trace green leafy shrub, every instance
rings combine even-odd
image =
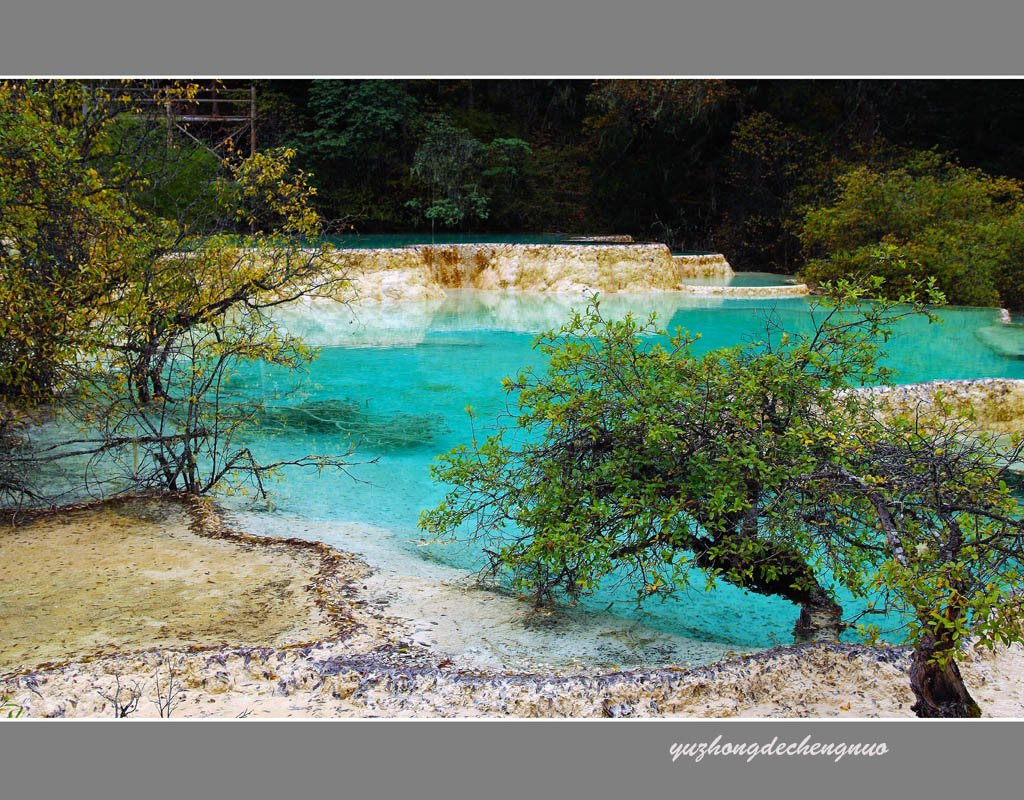
[[[991,306],[1003,303],[1017,305],[1023,301],[1024,216],[1021,205],[1024,189],[1017,181],[958,166],[934,151],[914,152],[896,166],[883,169],[868,165],[855,167],[837,180],[838,196],[833,203],[810,210],[804,218],[801,238],[808,260],[802,272],[804,279],[815,285],[838,279],[874,274],[884,277],[887,296],[896,297],[918,281],[933,277],[950,302],[963,305]],[[878,261],[879,247],[891,257]]]

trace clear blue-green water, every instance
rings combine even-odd
[[[793,276],[780,274],[750,271],[752,272],[736,272],[728,276],[714,277],[695,277],[682,279],[682,283],[690,285],[703,286],[723,286],[744,287],[777,286],[791,284],[796,282]]]
[[[506,294],[462,290],[441,301],[354,309],[329,304],[284,308],[277,317],[284,326],[324,349],[307,374],[299,376],[262,371],[241,376],[247,388],[271,396],[290,390],[288,405],[348,401],[368,431],[355,458],[377,462],[353,466],[350,476],[293,471],[273,488],[275,508],[266,514],[277,519],[365,523],[390,533],[381,547],[395,549],[395,554],[472,570],[483,564],[476,545],[416,545],[418,513],[439,502],[446,488],[432,483],[427,471],[434,456],[472,438],[465,405],[474,406],[478,427],[496,419],[507,409],[499,381],[527,365],[542,366],[541,355],[531,347],[536,333],[560,325],[569,309],[586,304],[582,296]],[[762,647],[790,641],[797,609],[785,600],[762,597],[726,585],[707,592],[699,579],[688,593],[672,601],[651,601],[637,608],[631,590],[607,588],[585,601],[585,608],[622,615],[659,631],[740,648]],[[896,369],[898,382],[987,376],[1024,377],[1024,360],[1008,357],[989,347],[977,332],[999,324],[995,309],[944,309],[943,322],[931,326],[921,319],[900,323],[889,345],[888,364]],[[608,316],[656,311],[662,324],[703,334],[697,346],[704,350],[759,337],[767,313],[796,329],[808,324],[807,298],[764,301],[649,294],[607,297],[602,306]],[[259,455],[273,459],[345,448],[339,435],[286,430],[283,434],[259,437],[252,444]],[[301,526],[290,526],[288,535],[302,535]],[[345,548],[344,538],[329,543]]]
[[[598,241],[581,241],[586,235],[555,233],[514,234],[502,233],[457,233],[448,231],[428,232],[430,231],[362,234],[354,232],[327,237],[327,241],[339,247],[377,249],[396,248],[424,244],[479,244],[484,243],[507,244],[577,244],[608,245],[616,242]],[[692,251],[672,250],[676,254],[702,255],[706,251]],[[743,284],[747,285],[767,285],[765,284]],[[769,273],[749,273],[766,275]]]

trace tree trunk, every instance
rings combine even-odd
[[[758,540],[758,510],[754,507],[742,515],[735,515],[716,526],[708,519],[697,515],[697,521],[710,537],[706,538],[687,528],[673,531],[672,543],[677,549],[692,551],[694,566],[719,576],[734,585],[760,595],[781,597],[799,606],[801,611],[793,631],[794,638],[799,642],[837,640],[843,628],[841,606],[834,601],[818,580],[812,568],[797,549],[781,542]],[[625,546],[611,553],[611,559],[624,558],[665,543],[665,539],[655,537]],[[605,439],[587,444],[595,449],[610,446]],[[758,485],[750,485],[749,492],[750,497],[757,497],[762,492]],[[740,542],[742,547],[725,547],[728,542]],[[770,565],[774,571],[765,571],[764,565]]]
[[[910,708],[921,718],[974,718],[982,716],[980,707],[970,694],[962,679],[959,669],[954,659],[950,659],[944,667],[932,660],[936,654],[948,649],[948,645],[937,644],[930,636],[916,648],[913,654],[910,675],[911,688],[918,701]]]
[[[803,605],[793,631],[794,638],[797,642],[830,641],[838,640],[844,626],[842,622],[842,608],[822,592],[820,599]]]
[[[753,576],[734,584],[757,594],[782,597],[800,606],[801,611],[793,632],[794,637],[798,642],[815,641],[835,641],[843,629],[841,620],[842,609],[828,594],[818,581],[812,569],[795,550],[790,550],[779,544],[748,540],[746,549],[741,553],[724,550],[706,550],[695,552],[694,564],[724,574],[727,580],[730,572],[742,573],[751,565],[769,563],[776,568],[775,576],[770,578],[755,569]],[[727,534],[720,534],[716,538],[718,542],[724,541]]]

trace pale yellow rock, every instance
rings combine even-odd
[[[689,294],[704,296],[717,296],[727,298],[776,298],[797,297],[809,294],[809,287],[804,284],[789,284],[791,285],[767,286],[724,286],[702,285],[682,285],[681,290]]]
[[[352,671],[344,673],[325,677],[323,684],[320,690],[322,694],[329,695],[337,699],[344,700],[351,696],[358,688],[359,684],[358,680],[359,676],[357,672]]]
[[[853,390],[871,399],[882,415],[898,412],[918,414],[925,418],[940,411],[940,401],[957,413],[972,413],[979,428],[995,434],[1024,434],[1024,380],[1001,378],[981,378],[958,380],[937,380],[923,383],[861,388]]]
[[[205,686],[205,691],[210,694],[220,694],[231,690],[234,686],[234,682],[230,674],[226,672],[220,672],[207,678]]]
[[[347,302],[386,303],[442,298],[446,289],[514,290],[532,292],[573,293],[588,289],[602,293],[666,291],[678,290],[684,277],[716,277],[732,275],[732,269],[722,255],[674,256],[664,244],[481,244],[425,245],[385,249],[340,249],[329,254],[343,281],[330,293],[333,298]]]
[[[672,258],[680,277],[688,278],[701,277],[727,277],[734,274],[730,264],[721,254],[709,254],[705,255],[673,255]]]

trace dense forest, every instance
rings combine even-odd
[[[841,199],[851,171],[880,184],[893,170],[938,177],[943,184],[966,178],[994,176],[1024,179],[1024,151],[1018,133],[1024,123],[1024,85],[1019,81],[895,80],[358,80],[266,81],[258,85],[261,143],[294,146],[318,191],[319,210],[329,219],[355,217],[360,232],[448,229],[479,232],[608,232],[664,241],[678,250],[724,252],[739,268],[791,271],[833,244],[804,229],[806,212]]]

